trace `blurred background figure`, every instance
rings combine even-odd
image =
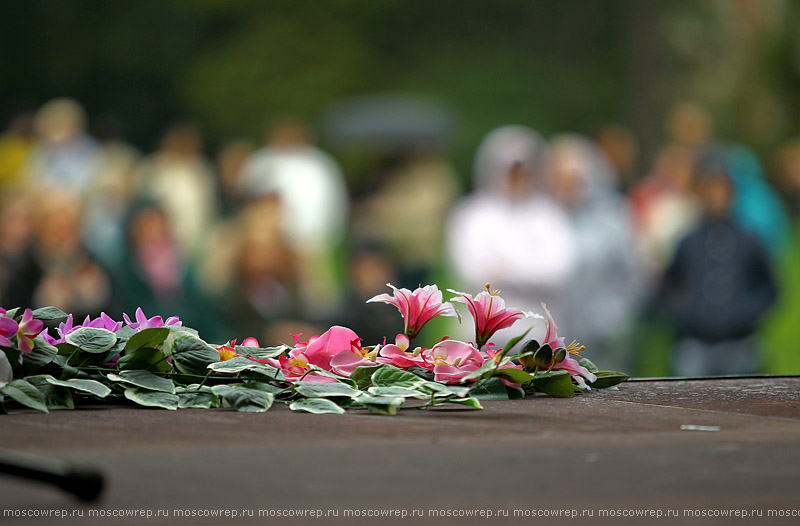
[[[474,192],[457,204],[447,222],[446,241],[448,260],[460,289],[474,295],[483,290],[488,281],[493,289],[500,290],[508,305],[529,311],[541,312],[540,302],[545,301],[557,320],[565,319],[566,289],[576,263],[579,249],[569,218],[564,209],[542,190],[544,176],[549,168],[549,152],[545,141],[535,132],[527,127],[511,125],[495,129],[482,141],[475,158]],[[525,330],[525,322],[521,321],[501,333],[492,341],[501,346],[509,339]],[[538,323],[537,330],[542,332],[544,324]],[[534,321],[527,319],[529,327]]]
[[[621,124],[610,124],[602,127],[596,135],[597,145],[612,165],[614,176],[614,185],[619,191],[626,192],[632,187],[639,175],[638,171],[639,155],[637,140],[631,130]]]
[[[80,197],[68,192],[37,193],[35,201],[27,201],[34,206],[35,213],[33,238],[25,248],[24,256],[19,253],[20,244],[16,243],[16,253],[11,267],[14,271],[8,277],[2,301],[8,305],[37,308],[54,304],[81,319],[87,315],[97,316],[101,311],[116,311],[115,295],[109,275],[86,248],[82,240],[83,205]],[[7,218],[13,222],[3,227],[13,235],[29,229],[28,219],[23,210],[10,207]]]
[[[138,150],[124,140],[123,124],[117,116],[105,115],[98,118],[93,127],[100,146],[98,173],[95,185],[87,192],[84,226],[84,238],[90,251],[106,266],[118,265],[125,251],[124,221],[136,190],[135,172],[141,156]]]
[[[337,250],[345,235],[349,208],[349,196],[344,178],[337,164],[332,157],[313,145],[310,130],[298,121],[286,120],[278,123],[268,133],[266,146],[256,151],[247,161],[242,173],[241,188],[243,195],[250,198],[274,193],[279,197],[282,211],[281,220],[282,232],[296,257],[299,271],[298,287],[303,311],[308,317],[320,319],[333,316],[341,301],[340,281],[337,275]]]
[[[392,252],[385,249],[378,244],[372,241],[359,243],[351,250],[348,280],[349,285],[342,323],[351,328],[367,342],[383,343],[385,337],[388,343],[394,343],[396,335],[402,333],[404,329],[403,321],[396,311],[387,308],[375,309],[376,305],[365,303],[371,298],[388,290],[386,283],[399,284],[397,262]]]
[[[225,278],[221,290],[222,295],[221,302],[227,314],[228,325],[238,334],[255,337],[268,342],[291,342],[289,330],[283,326],[294,325],[302,318],[302,307],[299,294],[300,269],[297,264],[297,257],[285,236],[283,225],[286,214],[280,196],[276,192],[255,196],[241,208],[235,219],[235,229],[231,233],[236,241],[229,249],[232,257],[220,262]],[[218,255],[224,257],[224,252]]]
[[[217,192],[220,208],[220,213],[223,218],[230,217],[236,213],[243,200],[240,189],[244,166],[255,149],[250,141],[242,139],[227,141],[219,150],[216,155],[217,183]]]
[[[22,305],[24,301],[30,299],[30,294],[19,289],[17,285],[12,286],[12,281],[24,274],[25,267],[29,262],[29,248],[35,232],[35,219],[34,202],[33,197],[19,190],[13,192],[6,188],[0,195],[0,304],[5,306]]]
[[[443,226],[447,215],[461,192],[456,172],[440,153],[433,149],[416,148],[392,156],[392,162],[383,164],[380,171],[375,174],[375,188],[354,206],[352,233],[358,239],[369,239],[384,247],[392,259],[398,275],[395,285],[413,289],[430,281],[441,263],[443,236]]]
[[[570,338],[575,338],[593,352],[591,356],[612,370],[630,370],[632,365],[631,355],[633,351],[631,340],[642,288],[642,278],[635,250],[631,213],[626,200],[615,188],[616,178],[612,166],[597,146],[584,137],[576,135],[560,135],[552,140],[552,165],[551,180],[553,195],[567,211],[577,249],[574,269],[564,293],[563,318],[559,319],[559,327],[569,328]]]
[[[26,169],[28,182],[38,187],[58,191],[66,190],[83,196],[92,189],[98,178],[101,160],[101,150],[96,141],[87,134],[86,116],[83,107],[76,101],[66,98],[53,99],[41,107],[35,115],[35,124],[38,140]]]
[[[32,113],[24,112],[14,116],[5,132],[0,135],[0,192],[9,192],[22,184],[23,170],[35,145],[35,139]]]
[[[193,263],[203,249],[204,234],[216,218],[217,208],[215,177],[211,166],[202,153],[202,138],[199,130],[194,124],[182,123],[171,126],[162,137],[159,150],[144,159],[137,170],[138,188],[139,193],[152,197],[160,204],[172,229],[182,259]]]
[[[736,188],[729,174],[730,166],[723,151],[711,148],[702,153],[697,162],[697,189],[702,205],[703,216],[700,224],[682,240],[664,278],[663,285],[664,298],[678,328],[679,338],[672,357],[673,372],[680,376],[693,376],[754,373],[761,370],[759,346],[754,336],[763,318],[776,299],[776,288],[770,267],[768,252],[758,237],[747,232],[732,219]]]

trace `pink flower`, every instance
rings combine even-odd
[[[413,366],[427,367],[427,363],[421,354],[423,350],[420,346],[409,352],[410,340],[404,334],[398,334],[394,344],[379,346],[378,351],[379,355],[376,360],[379,363],[390,364],[403,369]]]
[[[309,359],[302,351],[296,348],[289,352],[289,357],[279,357],[279,366],[286,380],[290,382],[299,381],[302,377],[302,381],[323,383],[326,382],[336,382],[336,379],[318,374],[312,371]]]
[[[33,314],[31,309],[26,309],[19,323],[17,333],[17,346],[23,354],[31,352],[34,346],[33,338],[36,338],[43,329],[43,320],[33,319]]]
[[[447,384],[457,384],[463,376],[480,368],[485,360],[479,351],[471,344],[455,340],[444,340],[429,350],[423,351],[423,355],[433,369],[435,381]]]
[[[331,360],[331,370],[337,374],[344,376],[348,376],[354,372],[357,367],[364,366],[372,366],[376,365],[375,359],[377,355],[378,348],[371,351],[367,348],[361,348],[359,338],[351,343],[351,348],[337,353]]]
[[[131,321],[127,314],[123,314],[123,317],[128,326],[138,331],[149,328],[153,328],[167,326],[180,326],[183,324],[177,316],[173,316],[164,321],[161,316],[155,316],[148,319],[141,308],[140,306],[135,312],[136,322]]]
[[[0,316],[0,345],[8,347],[11,347],[11,343],[8,338],[16,335],[19,329],[19,324],[14,319],[2,316]],[[2,314],[6,314],[4,310]]]
[[[487,290],[481,292],[473,298],[472,295],[448,289],[448,291],[458,295],[450,301],[462,303],[467,306],[474,320],[476,345],[479,349],[484,346],[496,331],[511,326],[519,319],[523,317],[542,317],[532,313],[505,307],[505,302],[499,295],[498,291],[491,292],[489,284],[486,284]]]
[[[587,369],[579,364],[578,360],[574,359],[569,355],[576,355],[585,348],[574,340],[567,346],[564,345],[566,339],[558,336],[558,328],[550,312],[547,308],[545,303],[541,303],[547,317],[546,329],[543,344],[549,344],[553,350],[558,348],[565,347],[568,353],[566,358],[561,362],[554,365],[551,363],[553,370],[567,370],[580,387],[584,388],[588,387],[583,379],[588,380],[590,383],[596,381],[596,376]]]
[[[350,351],[353,343],[361,340],[355,332],[348,328],[340,326],[334,326],[321,335],[313,337],[306,343],[299,342],[298,337],[300,335],[295,336],[296,345],[294,349],[300,351],[306,357],[310,363],[319,367],[327,371],[331,371],[331,361],[333,357],[343,351]]]
[[[404,333],[409,339],[413,339],[427,322],[438,316],[459,316],[452,303],[442,303],[442,294],[436,285],[428,285],[412,291],[406,288],[398,289],[390,284],[386,284],[395,291],[392,296],[385,293],[374,297],[366,302],[382,302],[393,305],[399,310],[404,319],[405,327]]]

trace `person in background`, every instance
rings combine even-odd
[[[75,194],[63,192],[37,193],[35,208],[35,228],[33,240],[27,247],[21,263],[16,266],[16,272],[10,276],[3,294],[3,301],[5,305],[36,308],[47,306],[56,306],[80,319],[87,315],[98,316],[102,311],[111,312],[116,308],[113,284],[110,275],[96,260],[86,248],[82,240],[81,230],[83,210],[83,200]]]
[[[632,187],[638,174],[639,151],[636,138],[630,130],[621,124],[608,124],[600,129],[596,136],[597,144],[612,166],[616,178],[615,187],[622,192],[626,192]]]
[[[311,319],[325,319],[335,314],[342,299],[336,267],[336,251],[345,235],[349,210],[349,197],[344,177],[333,158],[313,145],[310,131],[300,122],[288,120],[277,124],[268,133],[266,145],[255,152],[247,161],[243,169],[240,189],[244,197],[249,198],[273,193],[279,196],[283,212],[281,223],[283,234],[297,258],[299,273],[299,289],[304,315]]]
[[[394,156],[395,162],[376,174],[377,188],[354,206],[352,230],[355,237],[374,240],[386,249],[394,261],[399,275],[396,285],[413,289],[422,283],[428,283],[441,261],[445,219],[460,193],[456,172],[437,150],[415,147]]]
[[[100,162],[96,184],[87,192],[86,210],[83,234],[87,247],[104,265],[111,267],[118,264],[125,251],[124,221],[130,205],[134,198],[135,184],[135,171],[141,156],[136,148],[124,141],[122,125],[118,118],[111,115],[103,115],[94,122],[94,133],[100,144]]]
[[[225,143],[217,153],[216,160],[218,193],[221,207],[220,211],[223,218],[234,215],[242,203],[242,196],[240,192],[240,186],[245,164],[254,151],[253,145],[248,140],[237,139]]]
[[[283,204],[277,193],[258,196],[242,207],[235,219],[235,229],[231,232],[235,240],[228,252],[229,257],[217,258],[217,264],[224,279],[219,282],[220,297],[229,319],[229,325],[236,329],[236,333],[270,341],[289,341],[290,332],[282,327],[296,324],[301,312],[298,292],[299,284],[299,272],[296,256],[284,235],[282,224],[284,215]]]
[[[461,289],[473,295],[483,290],[487,281],[495,290],[501,290],[507,304],[526,311],[541,311],[540,302],[545,301],[556,319],[562,320],[566,288],[576,262],[578,249],[569,218],[561,206],[542,190],[544,176],[549,169],[549,154],[547,144],[536,132],[524,126],[511,125],[498,128],[489,133],[478,148],[474,172],[475,190],[455,206],[446,224],[446,247],[449,266]],[[533,319],[526,319],[499,333],[494,342],[500,346],[535,323]],[[539,322],[531,336],[542,337],[544,325]]]
[[[202,154],[202,139],[199,129],[191,123],[182,123],[170,127],[162,138],[160,150],[143,160],[137,171],[138,193],[151,197],[159,203],[165,214],[175,238],[182,260],[193,263],[202,251],[205,232],[211,226],[217,215],[216,182],[211,166]]]
[[[20,186],[24,168],[35,145],[35,138],[32,113],[24,112],[14,117],[8,127],[7,131],[0,135],[0,192],[8,192],[15,188]]]
[[[35,125],[38,141],[24,170],[27,183],[39,188],[57,192],[66,191],[80,195],[84,195],[90,191],[98,178],[101,161],[101,151],[97,142],[86,133],[86,115],[81,105],[72,99],[61,98],[52,100],[41,107],[35,115]]]
[[[663,278],[662,295],[678,329],[678,341],[672,356],[672,371],[679,376],[694,376],[756,373],[761,369],[761,358],[755,335],[762,319],[776,300],[777,293],[766,248],[758,237],[746,231],[733,220],[732,213],[736,190],[730,176],[728,160],[716,150],[711,149],[701,155],[697,164],[697,189],[703,212],[701,223],[681,241],[676,253]]]
[[[592,355],[612,370],[630,370],[632,349],[629,345],[639,302],[642,278],[636,255],[630,210],[627,202],[615,187],[616,178],[612,167],[598,147],[586,138],[576,135],[561,135],[551,140],[552,154],[552,193],[568,213],[577,246],[576,263],[565,292],[564,317],[558,321],[575,338],[592,351]]]

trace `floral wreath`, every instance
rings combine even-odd
[[[46,412],[52,409],[73,409],[76,402],[101,400],[169,409],[230,407],[244,412],[264,412],[277,401],[287,403],[292,410],[316,413],[343,413],[348,409],[365,409],[393,416],[400,409],[424,409],[453,403],[481,410],[480,400],[505,400],[537,393],[566,398],[594,389],[611,388],[629,378],[623,373],[599,370],[591,361],[577,354],[586,348],[574,341],[567,346],[544,302],[544,316],[507,307],[499,294],[488,287],[475,296],[447,289],[455,296],[447,303],[435,284],[411,290],[388,285],[394,293],[381,294],[367,301],[395,305],[404,319],[404,331],[391,342],[368,346],[349,328],[336,325],[304,342],[294,334],[294,346],[261,347],[255,337],[213,346],[202,340],[196,330],[184,326],[178,318],[147,317],[139,307],[133,321],[125,313],[119,322],[104,314],[76,325],[72,316],[55,307],[0,310],[0,410],[6,412],[18,405]],[[474,343],[444,337],[429,349],[411,344],[428,321],[440,316],[461,318],[453,303],[464,304],[474,322]],[[530,329],[500,349],[489,340],[498,330],[508,328],[524,316],[546,320],[544,341],[525,339]],[[44,325],[60,321],[53,334]]]

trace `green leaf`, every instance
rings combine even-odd
[[[390,365],[385,365],[373,373],[372,378],[372,383],[376,386],[395,386],[413,388],[423,383],[421,378],[414,374]]]
[[[131,335],[124,347],[127,353],[131,353],[143,348],[156,348],[163,343],[170,334],[170,329],[163,327],[162,327],[144,329]]]
[[[294,387],[295,391],[306,398],[314,398],[333,397],[337,396],[342,397],[353,397],[358,395],[359,391],[347,385],[341,383],[317,382],[295,382]]]
[[[59,349],[39,338],[34,338],[34,347],[31,352],[22,355],[22,368],[20,376],[27,376],[35,372],[39,369],[52,362],[57,355]]]
[[[112,381],[125,383],[151,390],[173,394],[175,393],[175,386],[172,380],[157,376],[145,370],[124,370],[118,375],[112,373],[108,375],[108,379]]]
[[[175,390],[179,400],[178,405],[179,408],[212,408],[219,407],[220,403],[220,398],[207,386],[200,387],[196,384],[192,384],[186,387],[179,387]]]
[[[291,350],[291,347],[284,345],[273,347],[259,348],[237,345],[235,348],[236,353],[240,356],[246,357],[252,357],[258,359],[264,359],[275,358],[285,353],[286,351]]]
[[[461,382],[466,382],[470,380],[477,379],[481,377],[488,376],[490,372],[497,368],[501,368],[510,362],[509,358],[505,357],[501,359],[499,367],[493,358],[485,361],[480,368],[468,374],[461,378]]]
[[[46,413],[48,412],[43,395],[39,390],[27,381],[21,379],[17,379],[11,381],[0,389],[0,393],[25,406],[34,409],[42,411]]]
[[[516,383],[523,384],[531,381],[534,377],[525,371],[521,369],[511,368],[498,369],[493,376],[499,376],[505,378],[511,382]]]
[[[106,329],[90,327],[81,327],[66,336],[66,342],[75,346],[88,353],[101,353],[106,351],[113,347],[116,342],[116,337],[114,333]]]
[[[245,370],[254,369],[262,365],[247,358],[239,355],[228,360],[212,363],[208,365],[208,368],[216,372],[225,373],[237,373]]]
[[[150,407],[159,407],[170,410],[177,410],[179,401],[178,396],[174,394],[140,388],[130,388],[125,390],[124,395],[126,398],[140,405]]]
[[[17,314],[20,309],[18,307],[16,308],[8,309],[5,314],[6,315],[2,315],[2,316],[10,318],[14,318],[18,315]]]
[[[389,415],[396,415],[398,408],[402,406],[405,401],[404,397],[376,396],[364,393],[360,393],[362,394],[354,400],[363,405],[370,410],[379,413]]]
[[[533,327],[531,325],[525,332],[509,341],[504,350],[507,356],[513,348],[522,340],[526,337]]]
[[[399,386],[374,386],[368,388],[368,392],[372,395],[386,397],[396,397],[428,399],[429,395],[418,390]]]
[[[4,352],[0,351],[0,388],[6,385],[13,380],[13,370],[8,358]]]
[[[64,387],[52,384],[47,381],[44,376],[27,377],[25,380],[32,384],[42,394],[45,405],[49,409],[74,409],[74,404],[70,390]]]
[[[64,356],[69,356],[79,348],[75,346],[65,342],[61,342],[63,343],[56,344],[56,348],[59,355]]]
[[[579,365],[580,365],[586,368],[589,372],[596,373],[600,370],[599,369],[592,361],[587,358],[581,358],[579,361]]]
[[[571,397],[576,396],[571,377],[567,371],[559,370],[537,375],[532,384],[536,389],[554,397]]]
[[[481,385],[481,386],[470,389],[469,394],[480,400],[508,400],[509,398],[508,392],[504,383],[498,377],[492,377]]]
[[[160,372],[166,372],[170,370],[170,365],[166,360],[165,356],[160,350],[149,348],[142,348],[131,354],[127,354],[121,357],[117,363],[118,367],[122,370],[146,370]]]
[[[454,396],[460,398],[467,397],[471,388],[466,386],[450,386],[432,381],[426,381],[418,387],[421,389],[427,391],[436,393],[434,397],[447,396]]]
[[[595,382],[587,383],[587,384],[594,389],[604,389],[612,387],[626,381],[630,377],[626,374],[621,372],[609,371],[597,371],[595,374],[597,378]]]
[[[52,306],[32,310],[32,314],[34,319],[38,319],[44,321],[49,321],[62,319],[67,318],[68,314],[59,308]]]
[[[222,396],[229,405],[240,412],[263,412],[268,410],[272,405],[274,401],[274,394],[262,390],[244,387],[235,387],[226,391]],[[214,390],[215,394],[218,391]]]
[[[349,378],[356,383],[356,387],[363,390],[372,385],[372,375],[379,369],[383,367],[382,365],[378,365],[374,366],[360,366],[356,368]]]
[[[483,407],[478,399],[473,397],[467,397],[463,398],[454,398],[447,401],[450,402],[460,404],[478,409],[483,409]]]
[[[289,405],[289,408],[294,411],[304,411],[316,414],[341,414],[345,413],[345,410],[334,402],[324,398],[309,398],[307,399],[302,399],[294,402]]]
[[[177,370],[184,373],[200,375],[205,375],[207,372],[208,365],[219,361],[219,354],[217,350],[198,338],[190,336],[187,336],[177,339],[172,347],[171,352]]]
[[[29,379],[34,378],[43,380],[52,385],[75,389],[79,391],[88,393],[101,398],[104,398],[111,393],[111,389],[100,382],[89,379],[76,379],[60,380],[48,375],[37,375],[39,376],[29,377]]]

